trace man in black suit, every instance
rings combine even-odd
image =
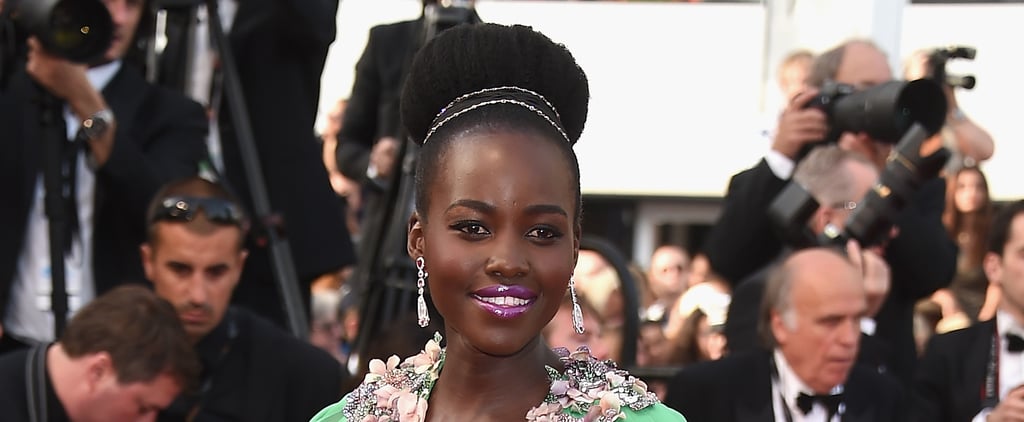
[[[1001,296],[995,318],[966,328],[937,336],[930,340],[916,376],[913,398],[915,420],[932,422],[939,421],[1024,421],[1024,340],[1020,340],[1024,333],[1024,201],[1017,201],[1000,210],[991,227],[988,251],[984,259],[984,270],[990,282],[1000,287]]]
[[[854,265],[833,249],[811,248],[793,254],[771,273],[762,307],[761,330],[774,343],[774,351],[731,355],[721,360],[701,363],[683,369],[671,381],[664,403],[695,420],[720,421],[794,421],[794,415],[805,421],[902,421],[898,404],[901,392],[896,382],[869,369],[854,366],[860,338],[860,319],[867,311],[867,302],[862,279]]]
[[[326,352],[301,339],[297,339],[267,320],[243,308],[229,305],[235,287],[248,281],[241,272],[248,253],[243,244],[249,223],[239,203],[221,186],[195,176],[167,184],[153,200],[148,213],[149,239],[141,247],[142,264],[157,293],[174,305],[204,369],[197,393],[179,396],[161,415],[159,419],[169,421],[194,420],[261,421],[307,421],[321,409],[341,398],[344,373],[340,363]]]
[[[68,310],[74,312],[94,297],[121,283],[142,280],[142,269],[133,258],[138,253],[133,247],[145,239],[145,228],[142,220],[149,197],[167,180],[196,173],[198,164],[207,154],[203,140],[207,132],[202,107],[181,96],[147,83],[138,71],[122,60],[133,40],[146,6],[142,0],[112,0],[104,2],[112,13],[115,37],[101,61],[88,66],[74,63],[47,52],[34,37],[29,39],[26,66],[11,78],[8,93],[13,104],[17,126],[4,126],[0,159],[0,194],[7,204],[0,208],[0,217],[9,224],[0,234],[0,312],[2,331],[0,351],[53,341],[55,333],[50,295],[50,246],[44,202],[42,145],[51,139],[42,139],[37,84],[62,102],[63,118],[55,122],[58,134],[66,133],[62,166],[66,169],[61,181],[69,229],[64,238]]]
[[[771,150],[757,165],[734,176],[730,182],[723,209],[704,246],[704,250],[714,271],[724,276],[736,288],[747,276],[771,262],[783,250],[783,241],[775,232],[766,212],[771,202],[785,186],[804,146],[824,139],[828,130],[825,114],[819,109],[805,107],[818,94],[817,90],[828,80],[864,88],[890,81],[893,75],[885,56],[871,41],[855,40],[846,42],[816,58],[804,93],[796,96],[781,115]],[[891,352],[888,366],[907,385],[911,383],[917,354],[913,336],[913,308],[917,301],[948,285],[955,273],[956,247],[947,234],[941,220],[945,195],[945,184],[939,177],[925,182],[896,221],[898,233],[887,246],[885,257],[892,271],[892,283],[889,295],[876,317],[877,325],[876,336],[886,344]],[[837,143],[841,148],[858,152],[882,170],[893,145],[872,139],[865,133],[842,133]]]
[[[306,315],[309,311],[310,285],[320,282],[336,285],[341,282],[342,270],[357,261],[344,219],[340,199],[334,194],[323,166],[314,127],[319,100],[320,80],[329,46],[335,40],[338,0],[217,0],[218,13],[233,53],[269,200],[276,230],[282,229],[290,245]],[[212,165],[249,210],[253,209],[252,188],[244,170],[253,164],[243,159],[230,105],[209,28],[206,4],[197,8],[168,10],[168,43],[160,59],[159,82],[186,93],[210,109]],[[233,300],[282,326],[287,326],[283,303],[273,272],[271,255],[263,231],[266,221],[256,221],[253,239],[247,245],[250,255],[245,264],[245,282],[240,286]]]

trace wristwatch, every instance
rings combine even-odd
[[[99,138],[101,136],[109,129],[110,125],[114,120],[113,112],[109,109],[103,109],[93,114],[81,123],[81,129],[86,139],[91,140]]]

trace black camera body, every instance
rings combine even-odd
[[[956,88],[973,89],[976,83],[976,77],[972,75],[959,75],[949,74],[946,70],[946,64],[951,59],[957,59],[974,60],[976,55],[976,48],[965,46],[949,46],[951,47],[938,48],[934,49],[928,56],[928,62],[929,68],[928,77],[938,83],[947,85]]]
[[[840,134],[844,132],[864,132],[876,140],[893,144],[897,143],[915,121],[924,125],[926,130],[938,131],[945,121],[947,102],[940,86],[926,79],[911,81],[892,81],[861,90],[850,85],[827,81],[821,88],[818,96],[810,100],[806,107],[817,107],[826,113],[830,130],[829,136],[823,141],[830,143],[837,141]]]
[[[4,90],[8,79],[13,72],[15,64],[25,59],[27,51],[25,40],[30,36],[35,36],[47,51],[58,56],[77,63],[90,64],[102,58],[111,44],[113,33],[113,24],[107,8],[100,0],[6,0],[0,18],[0,90]]]
[[[101,58],[106,52],[111,42],[113,34],[113,24],[106,6],[100,0],[8,0],[5,8],[9,8],[10,20],[29,35],[37,37],[44,48],[48,51],[59,56],[78,63],[91,63]]]
[[[848,218],[843,229],[830,225],[820,234],[813,233],[807,224],[820,205],[810,192],[798,183],[791,181],[775,198],[767,211],[770,219],[785,243],[796,249],[818,246],[831,246],[842,249],[848,240],[856,240],[864,247],[879,245],[887,241],[897,218],[924,184],[937,176],[951,155],[945,147],[927,156],[920,156],[920,148],[923,142],[936,132],[914,122],[894,149],[878,182],[857,204]]]
[[[463,24],[479,23],[480,20],[476,12],[472,1],[466,0],[449,0],[425,5],[423,14],[425,23],[423,28],[427,31],[425,37],[428,40],[447,29]]]

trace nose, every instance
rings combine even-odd
[[[524,276],[528,271],[529,267],[523,249],[526,247],[519,242],[522,240],[513,235],[506,234],[502,236],[498,236],[493,243],[494,248],[491,257],[487,260],[486,271],[490,274],[507,279]]]
[[[195,274],[186,281],[187,296],[190,303],[197,304],[205,304],[207,301],[207,293],[204,281],[199,274]]]
[[[841,344],[848,347],[858,347],[861,332],[860,327],[860,318],[849,318],[843,325],[839,338]]]

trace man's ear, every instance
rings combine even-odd
[[[1002,273],[1001,262],[1002,258],[997,254],[989,251],[985,256],[983,262],[983,268],[986,276],[990,282],[1000,287],[1002,282]]]
[[[407,248],[407,252],[409,256],[415,259],[424,255],[424,243],[423,222],[418,214],[415,210],[410,217],[408,225]]]
[[[770,316],[770,329],[775,340],[778,345],[784,345],[787,341],[789,331],[786,327],[784,322],[778,312],[774,311],[771,311]]]
[[[96,391],[107,376],[112,376],[116,377],[112,363],[112,359],[108,352],[102,351],[89,356],[85,358],[87,362],[87,368],[84,380],[89,391]]]
[[[145,276],[147,280],[153,280],[153,274],[155,269],[153,264],[154,252],[152,246],[147,242],[140,244],[140,255]]]
[[[812,216],[811,220],[812,230],[815,235],[823,232],[826,226],[830,223],[833,216],[834,210],[832,207],[825,205],[821,205]]]

